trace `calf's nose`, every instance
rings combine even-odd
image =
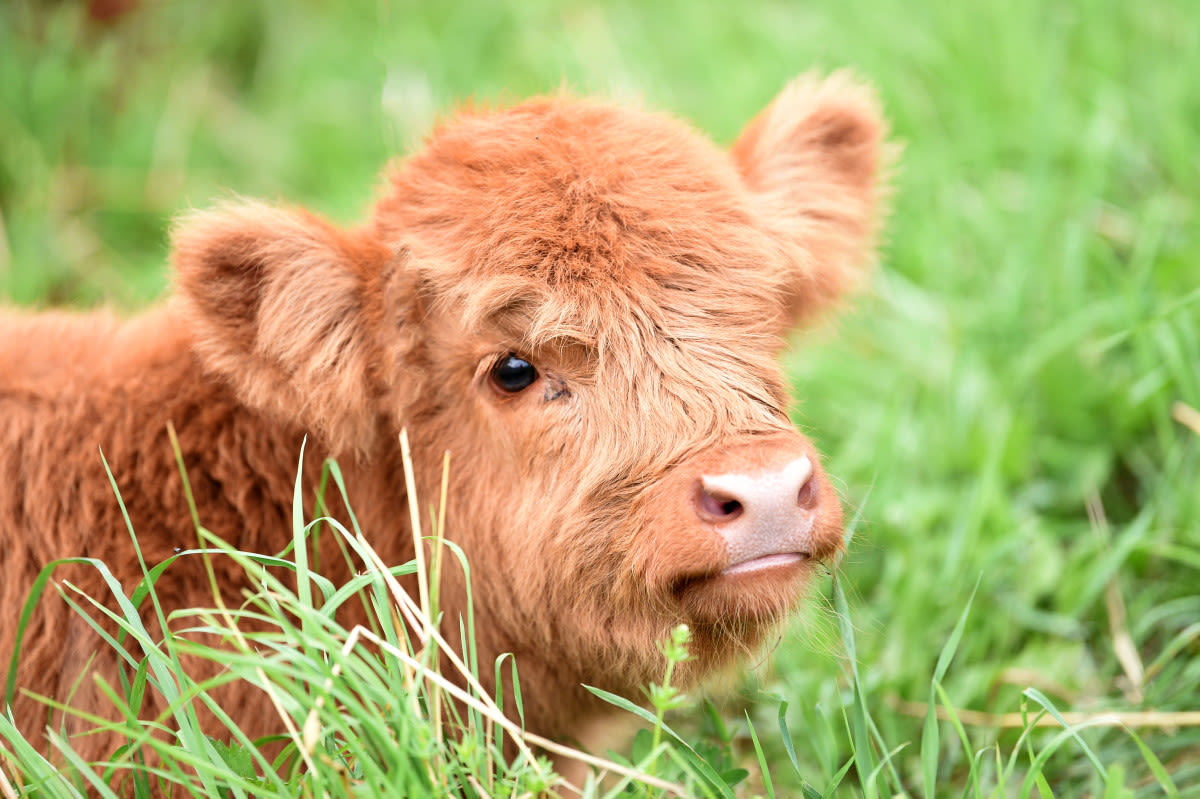
[[[735,471],[701,475],[695,499],[695,510],[700,519],[714,526],[725,542],[729,558],[726,573],[751,570],[789,561],[828,555],[814,534],[819,493],[814,485],[814,465],[806,454],[785,462],[746,472]]]

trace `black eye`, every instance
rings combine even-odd
[[[501,391],[514,394],[523,390],[535,382],[538,376],[537,371],[533,365],[517,356],[510,353],[498,361],[491,369],[490,376],[494,385]]]

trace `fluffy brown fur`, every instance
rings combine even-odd
[[[787,328],[832,303],[855,279],[872,248],[883,125],[871,92],[837,75],[792,82],[725,153],[676,119],[642,111],[561,97],[534,100],[506,110],[466,110],[434,131],[423,150],[394,165],[368,223],[347,232],[301,211],[240,202],[183,217],[173,233],[175,295],[159,308],[124,323],[104,314],[0,315],[0,516],[3,568],[0,655],[14,649],[14,615],[39,568],[53,559],[81,555],[103,559],[128,588],[142,575],[96,451],[104,448],[150,564],[197,544],[165,427],[176,427],[204,525],[241,549],[274,553],[286,545],[296,457],[306,432],[321,454],[340,457],[361,524],[383,556],[396,564],[413,557],[396,433],[411,430],[419,495],[436,497],[443,449],[452,453],[447,532],[471,558],[480,661],[513,651],[522,677],[527,726],[546,735],[571,738],[607,712],[580,684],[631,695],[663,670],[656,644],[678,622],[692,625],[696,658],[685,678],[693,681],[753,649],[797,602],[815,564],[834,556],[841,545],[841,509],[819,464],[801,504],[814,521],[804,561],[739,575],[722,574],[730,559],[718,525],[695,510],[701,474],[766,471],[814,451],[788,420],[785,381],[775,360]],[[43,601],[24,644],[18,684],[29,691],[64,699],[98,644],[78,618],[54,596]],[[184,559],[158,583],[168,610],[211,604],[201,564]],[[493,365],[511,352],[537,367],[536,383],[509,395],[488,378]],[[453,633],[466,603],[462,576],[450,570],[441,598]],[[248,721],[272,718],[265,697],[246,687],[235,710]],[[30,698],[19,698],[14,709],[19,726],[35,734],[47,716]],[[69,567],[58,574],[95,595],[104,593],[90,567]],[[101,715],[112,711],[86,678],[74,702]],[[90,668],[112,680],[119,663],[103,647]],[[220,575],[227,597],[237,601],[246,581],[232,569]]]

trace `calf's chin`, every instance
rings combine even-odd
[[[584,683],[639,698],[641,685],[661,677],[660,641],[678,623],[692,627],[694,659],[681,675],[692,682],[752,651],[779,625],[842,546],[842,507],[815,448],[789,421],[789,392],[776,360],[786,331],[832,305],[856,282],[873,249],[884,126],[872,93],[844,75],[792,82],[726,152],[678,120],[648,111],[556,96],[501,109],[466,109],[433,132],[423,148],[393,165],[366,224],[346,231],[303,211],[241,201],[184,216],[173,230],[174,298],[126,325],[98,317],[0,316],[0,468],[5,604],[16,608],[41,566],[57,557],[103,557],[127,586],[141,573],[100,463],[88,453],[105,449],[151,565],[196,542],[165,430],[173,423],[203,524],[238,547],[274,553],[287,545],[295,452],[306,434],[321,453],[341,457],[352,504],[377,550],[392,564],[414,557],[397,433],[410,430],[417,495],[437,497],[445,450],[453,458],[446,530],[471,563],[480,673],[489,689],[494,660],[511,651],[520,670],[528,729],[561,738],[590,738],[609,714]],[[55,598],[41,602],[20,687],[63,699],[94,640],[55,641],[71,616]],[[173,566],[158,582],[169,611],[211,603],[204,575]],[[465,578],[451,567],[441,588],[446,630],[452,640],[468,610]],[[230,710],[262,724],[274,713],[256,689],[229,687]],[[34,733],[43,712],[23,698],[14,709],[20,727]],[[218,586],[228,602],[240,601],[246,579],[222,572]],[[114,684],[118,659],[101,655],[91,668]],[[13,648],[15,621],[0,619],[0,646]],[[351,576],[331,552],[332,580]],[[88,712],[112,712],[90,694]],[[31,346],[44,356],[34,365],[22,354]]]

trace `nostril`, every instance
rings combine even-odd
[[[729,521],[740,516],[743,510],[742,503],[736,499],[714,494],[701,487],[699,491],[699,505],[704,514],[714,521]]]
[[[808,479],[800,488],[797,494],[797,502],[800,507],[810,509],[815,505],[817,497],[813,479]]]

